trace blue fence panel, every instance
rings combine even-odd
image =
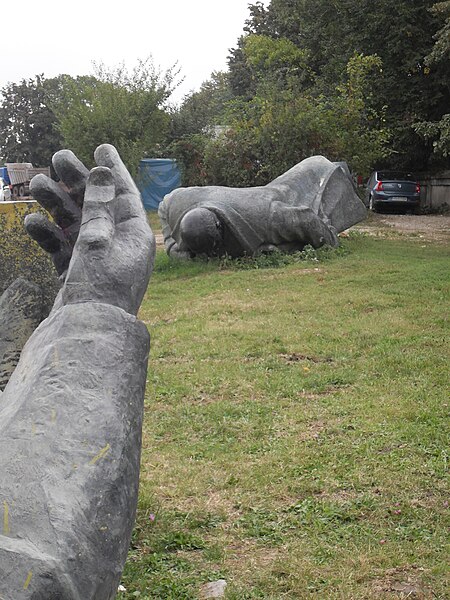
[[[165,195],[181,185],[181,174],[175,159],[144,159],[140,161],[137,182],[138,187],[142,196],[144,207],[148,210],[156,210]]]

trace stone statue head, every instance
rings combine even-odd
[[[214,212],[206,208],[199,207],[191,210],[185,214],[180,223],[180,233],[183,243],[189,250],[195,254],[204,254],[215,255],[220,254],[223,242],[223,230],[221,222]]]

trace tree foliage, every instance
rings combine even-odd
[[[383,127],[383,120],[367,103],[370,93],[369,81],[372,74],[380,69],[381,61],[377,56],[366,57],[356,54],[348,62],[346,81],[329,96],[299,93],[295,84],[283,87],[265,82],[251,102],[235,103],[232,133],[214,142],[215,156],[215,167],[211,169],[214,154],[210,145],[205,157],[205,169],[215,182],[230,185],[235,177],[236,159],[241,166],[242,175],[239,180],[240,185],[252,185],[266,183],[305,158],[315,154],[323,154],[331,160],[345,160],[359,173],[367,176],[374,161],[388,154],[389,131]],[[216,165],[221,155],[222,172]],[[222,178],[218,177],[218,173],[222,173]]]
[[[297,89],[307,89],[313,81],[313,74],[308,64],[308,52],[299,48],[287,38],[279,38],[275,39],[265,35],[257,34],[251,34],[245,40],[243,46],[247,62],[252,71],[252,77],[258,89],[262,82],[271,82],[281,88],[289,87],[294,82]]]
[[[355,53],[348,62],[345,81],[330,95],[299,92],[304,82],[303,69],[297,70],[298,53],[290,42],[279,44],[268,38],[258,36],[255,43],[245,46],[251,61],[263,69],[267,66],[273,67],[272,75],[267,78],[261,77],[256,93],[251,100],[239,98],[227,103],[226,120],[228,126],[217,136],[196,135],[175,144],[178,151],[176,156],[185,167],[185,185],[199,185],[204,184],[238,186],[264,185],[308,156],[322,154],[335,161],[346,160],[359,174],[368,175],[374,161],[389,154],[389,131],[384,125],[384,117],[372,108],[371,79],[381,68],[381,60],[376,56],[365,56]],[[279,81],[277,60],[272,60],[271,53],[273,48],[277,58],[280,49],[293,53],[294,58],[290,76]]]
[[[63,78],[45,79],[43,75],[37,75],[36,77],[16,83],[10,83],[1,90],[0,111],[0,156],[3,162],[30,162],[36,166],[50,166],[53,153],[61,147],[62,137],[56,126],[56,117],[50,105],[61,86]]]
[[[444,77],[450,96],[450,78],[448,74],[450,71],[450,0],[443,2],[439,2],[433,5],[430,10],[440,21],[440,27],[434,36],[435,43],[431,51],[425,58],[425,62],[430,71],[435,69],[439,72],[447,74],[447,78]],[[446,158],[450,157],[450,112],[446,112],[439,120],[433,121],[425,121],[418,122],[414,125],[415,131],[425,139],[430,141],[433,147],[433,151],[436,157],[442,157]],[[450,110],[450,106],[447,106],[447,110]]]
[[[448,111],[450,103],[448,52],[450,3],[430,0],[380,0],[375,3],[371,0],[272,0],[267,9],[260,1],[250,7],[250,17],[245,24],[244,33],[229,58],[230,79],[235,95],[251,102],[261,91],[261,80],[274,79],[274,66],[280,80],[292,78],[293,52],[286,52],[289,43],[296,47],[306,63],[303,69],[303,80],[297,77],[297,94],[311,96],[332,98],[337,87],[342,86],[348,76],[347,66],[355,52],[362,56],[378,56],[383,66],[375,73],[371,82],[372,98],[364,100],[372,111],[385,118],[385,128],[391,130],[392,153],[388,160],[391,166],[423,170],[430,164],[432,146],[425,138],[419,136],[415,124],[422,122],[438,123]],[[271,48],[272,62],[257,60],[259,71],[255,74],[255,57],[261,58],[261,50]],[[259,50],[255,55],[253,47],[258,40]],[[375,163],[383,164],[383,154]]]
[[[264,182],[308,156],[319,152],[334,160],[346,160],[354,171],[364,176],[376,166],[423,171],[430,167],[438,168],[448,155],[448,107],[450,103],[450,70],[448,63],[448,31],[450,1],[436,3],[430,0],[339,0],[272,0],[267,7],[260,1],[249,6],[250,15],[245,24],[243,33],[229,57],[228,84],[234,98],[222,105],[220,111],[208,111],[208,119],[228,124],[228,129],[218,138],[200,140],[201,130],[196,131],[194,180],[198,182],[232,185],[252,185]]]
[[[103,141],[116,145],[132,173],[136,173],[139,160],[145,156],[173,155],[179,159],[184,168],[185,184],[222,183],[229,185],[254,185],[282,172],[306,156],[320,152],[333,159],[348,161],[352,169],[363,175],[376,166],[423,171],[447,166],[450,153],[449,115],[450,97],[450,0],[305,0],[272,0],[268,6],[259,1],[249,5],[249,16],[235,48],[230,51],[228,72],[214,72],[198,91],[187,95],[179,108],[169,107],[168,100],[177,82],[177,67],[161,73],[150,58],[140,62],[131,71],[122,66],[111,68],[98,64],[92,77],[71,77],[63,75],[50,80],[40,76],[4,87],[0,107],[0,153],[5,161],[30,161],[39,166],[49,165],[52,153],[62,146],[71,147],[89,167],[95,147]]]
[[[177,110],[173,111],[170,130],[170,140],[181,140],[187,136],[203,133],[215,125],[224,124],[226,119],[226,105],[233,97],[229,83],[228,73],[219,71],[212,73],[210,79],[204,82],[198,91],[192,93],[185,97],[181,105]]]
[[[438,2],[433,5],[430,10],[439,20],[440,24],[440,27],[433,37],[435,41],[434,45],[430,53],[425,58],[425,63],[428,65],[433,65],[450,61],[450,0],[445,0],[447,1]]]
[[[135,175],[140,159],[158,150],[158,145],[164,141],[169,124],[169,117],[165,105],[176,84],[177,68],[173,67],[163,73],[156,68],[150,58],[139,62],[131,71],[124,66],[109,68],[102,64],[95,65],[95,77],[81,84],[74,82],[65,88],[65,94],[53,106],[58,119],[58,127],[66,146],[71,148],[87,166],[92,166],[94,150],[100,143],[111,143],[117,148],[129,170]]]

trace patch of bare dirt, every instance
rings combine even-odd
[[[355,501],[357,499],[363,494],[354,490],[338,489],[330,492],[326,491],[321,491],[315,495],[321,499],[326,501],[331,502],[338,504],[344,504]]]
[[[357,231],[361,231],[369,234],[389,237],[389,233],[396,233],[425,241],[442,242],[450,242],[450,215],[416,215],[390,214],[370,213],[366,220],[354,226],[352,230]]]
[[[417,600],[430,600],[435,597],[432,591],[426,588],[421,581],[424,569],[413,565],[410,567],[403,567],[391,569],[386,572],[383,577],[378,579],[373,582],[373,589],[379,598],[395,598],[402,599],[407,598]]]
[[[227,547],[225,560],[228,567],[233,570],[235,566],[245,578],[246,573],[251,576],[253,573],[257,572],[271,564],[280,558],[280,549],[275,547],[269,548],[266,546],[260,546],[253,540],[242,539],[230,542]]]
[[[326,429],[327,425],[325,422],[319,420],[310,423],[305,430],[300,432],[298,437],[298,441],[304,441],[317,440],[320,436]]]

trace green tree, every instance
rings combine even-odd
[[[150,58],[141,61],[130,71],[124,66],[109,68],[102,64],[95,65],[94,71],[95,78],[80,84],[76,82],[66,87],[64,97],[53,105],[58,119],[58,128],[63,137],[64,145],[71,148],[87,166],[92,166],[94,149],[101,143],[111,143],[117,148],[130,172],[136,174],[140,158],[158,151],[158,145],[164,142],[170,119],[166,107],[166,103],[176,85],[178,70],[175,66],[163,73],[156,68]]]
[[[224,72],[213,72],[210,78],[202,84],[199,90],[185,97],[180,107],[172,110],[169,138],[169,143],[165,150],[165,154],[176,158],[182,170],[183,185],[203,185],[206,180],[206,174],[204,170],[204,157],[205,149],[215,134],[217,127],[227,125],[227,104],[233,96],[229,84],[228,74]]]
[[[191,94],[185,97],[180,107],[172,113],[172,118],[170,130],[170,136],[171,140],[178,140],[190,135],[194,135],[203,133],[213,126],[225,124],[226,116],[226,105],[233,97],[229,83],[228,74],[225,72],[213,72],[208,80],[203,83],[198,91]]]
[[[30,162],[36,166],[50,166],[53,153],[61,147],[62,138],[56,126],[56,117],[50,105],[61,86],[62,78],[45,79],[43,75],[38,75],[33,78],[16,83],[10,83],[1,89],[0,112],[0,155],[3,162]]]
[[[205,183],[232,186],[263,185],[305,158],[315,154],[322,154],[333,161],[346,160],[353,170],[362,175],[368,175],[373,163],[389,154],[389,130],[384,126],[383,117],[371,108],[371,80],[381,68],[381,60],[375,56],[365,56],[355,53],[347,64],[345,81],[330,96],[299,93],[296,76],[292,80],[292,85],[280,85],[276,77],[272,80],[262,80],[252,100],[240,99],[229,105],[230,115],[229,119],[230,129],[221,136],[206,143],[201,165]],[[271,49],[271,44],[258,39],[258,45],[246,48],[248,54],[256,50],[255,60],[269,60],[261,49]],[[281,46],[274,44],[277,54]]]
[[[363,176],[368,176],[373,165],[385,158],[393,156],[390,146],[391,138],[391,132],[386,123],[386,114],[383,108],[376,110],[374,106],[374,92],[372,83],[382,71],[382,60],[376,55],[365,56],[355,52],[346,65],[346,79],[342,85],[337,87],[338,95],[331,100],[336,124],[334,131],[338,153],[336,160],[346,160],[354,171]]]
[[[244,50],[247,36],[255,34],[271,37],[275,37],[275,33],[273,29],[273,25],[268,11],[261,1],[249,5],[250,16],[245,23],[244,30],[245,34],[239,37],[236,48],[230,49],[230,53],[228,59],[230,87],[234,95],[250,99],[256,91],[256,80],[254,71],[248,62]]]
[[[437,10],[443,10],[442,3],[437,3],[435,10],[430,12],[434,0],[380,0],[375,3],[371,0],[272,0],[267,9],[256,4],[244,28],[245,34],[229,57],[230,78],[235,93],[249,100],[256,94],[259,82],[255,82],[254,68],[245,50],[247,38],[254,34],[270,37],[275,40],[287,39],[306,54],[308,67],[313,76],[313,85],[309,88],[309,81],[299,82],[299,91],[326,97],[332,96],[336,87],[342,85],[347,76],[347,64],[355,52],[367,56],[377,55],[382,61],[383,67],[372,81],[373,97],[373,109],[379,113],[385,112],[387,125],[393,132],[392,141],[393,153],[388,162],[393,166],[422,170],[428,167],[432,146],[416,133],[414,124],[419,121],[437,122],[447,113],[450,102],[449,82],[450,68],[431,68],[424,59],[431,51],[435,42],[433,36],[437,33],[440,41],[436,43],[435,52],[440,51],[447,29],[440,19]]]
[[[434,36],[435,43],[431,51],[425,58],[425,63],[430,71],[434,70],[441,74],[444,82],[446,81],[450,93],[450,78],[447,76],[450,71],[450,0],[446,0],[448,1],[435,3],[430,10],[440,21],[441,26]],[[441,119],[434,121],[427,121],[417,122],[414,127],[417,133],[427,140],[431,141],[433,145],[433,150],[439,164],[445,165],[448,161],[442,162],[439,161],[440,156],[446,158],[450,157],[450,113],[446,112]]]
[[[310,88],[314,80],[314,76],[308,64],[308,52],[298,47],[285,37],[275,38],[259,34],[251,34],[245,38],[243,47],[247,62],[253,70],[253,78],[259,88],[261,82],[275,84],[280,88],[291,87],[295,86],[300,92]]]

